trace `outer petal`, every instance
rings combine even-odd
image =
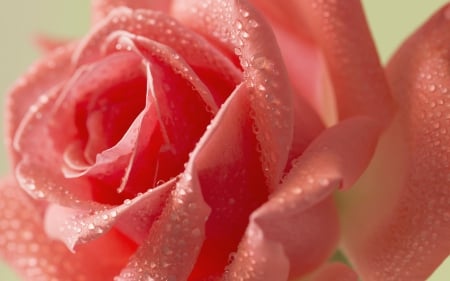
[[[22,192],[12,179],[0,182],[0,203],[2,210],[0,214],[0,255],[26,280],[40,281],[49,280],[111,280],[124,265],[135,248],[134,244],[129,241],[117,231],[113,231],[89,245],[83,246],[74,253],[70,252],[62,243],[49,239],[44,232],[39,210],[34,206],[35,202]]]
[[[36,34],[34,38],[34,42],[39,48],[42,53],[46,54],[59,48],[69,44],[71,41],[67,39],[55,38],[42,34]]]
[[[38,98],[45,99],[45,93],[65,78],[71,72],[70,63],[71,55],[76,46],[75,44],[71,44],[59,48],[30,67],[27,73],[20,78],[13,86],[8,94],[7,99],[6,121],[7,129],[6,142],[11,147],[13,138],[20,123],[27,113],[34,108],[32,106],[38,102]],[[13,162],[17,161],[17,156],[13,149],[10,148]]]
[[[393,108],[388,85],[364,16],[361,5],[360,0],[325,0],[321,1],[313,0],[302,1],[290,0],[277,1],[265,0],[254,0],[253,3],[270,18],[276,28],[278,37],[284,56],[289,59],[286,63],[289,69],[296,71],[295,64],[310,63],[315,58],[313,53],[304,60],[305,51],[310,52],[310,43],[314,44],[323,55],[336,97],[339,119],[343,119],[357,115],[368,115],[385,123],[390,120]],[[302,81],[302,78],[296,78],[297,73],[290,73],[290,77],[295,81]],[[292,49],[302,53],[296,57],[292,53]],[[307,90],[305,86],[300,85],[296,88]],[[311,73],[299,72],[310,77]],[[305,93],[310,95],[315,93]]]
[[[235,53],[239,57],[244,73],[244,79],[246,86],[250,88],[249,95],[254,116],[256,133],[261,149],[261,159],[270,187],[274,188],[281,178],[288,156],[288,150],[292,143],[293,127],[292,92],[287,78],[287,74],[273,34],[266,22],[246,1],[238,1],[234,0],[226,1],[212,0],[206,1],[181,0],[173,2],[172,13],[176,18],[205,36],[212,41]]]
[[[370,118],[354,118],[343,122],[323,132],[298,159],[280,187],[270,196],[269,201],[254,212],[251,217],[250,224],[233,262],[228,269],[226,280],[272,280],[276,281],[297,278],[309,272],[322,263],[331,253],[337,241],[338,233],[338,222],[336,210],[329,196],[338,188],[352,185],[368,164],[370,160],[378,139],[379,129]]]
[[[92,21],[94,26],[98,21],[100,21],[107,16],[109,12],[118,7],[125,6],[134,9],[145,9],[160,10],[164,12],[168,12],[169,11],[172,0],[162,0],[164,1],[158,0],[92,0]]]
[[[388,73],[394,93],[400,107],[399,115],[390,129],[384,136],[373,164],[365,178],[361,181],[359,190],[355,190],[354,194],[349,194],[351,201],[345,203],[344,224],[344,247],[358,273],[366,280],[425,280],[450,253],[450,179],[449,175],[450,145],[450,136],[448,131],[450,127],[450,44],[450,5],[447,4],[410,38],[405,43],[389,63]]]

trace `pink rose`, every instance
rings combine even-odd
[[[449,230],[448,120],[448,58],[448,6],[441,11],[402,48],[390,64],[386,76],[380,64],[359,1],[265,1],[175,0],[171,1],[129,0],[93,0],[93,27],[86,37],[53,49],[14,85],[8,97],[7,139],[15,174],[1,183],[0,203],[5,211],[0,213],[0,254],[27,280],[294,280],[308,275],[313,280],[357,280],[358,275],[366,280],[423,280],[450,252]],[[344,252],[355,268],[327,261],[336,249],[340,235]],[[358,180],[354,189],[338,193],[343,206],[339,212],[332,197],[336,190],[351,187]],[[414,259],[417,253],[426,260]],[[395,153],[396,159],[386,158]]]

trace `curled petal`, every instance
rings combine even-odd
[[[280,52],[271,29],[261,16],[247,3],[243,1],[220,1],[216,0],[205,2],[180,0],[172,3],[172,14],[176,18],[205,36],[217,44],[233,52],[239,57],[241,66],[244,71],[244,83],[250,89],[249,96],[255,121],[256,135],[261,148],[261,159],[267,179],[271,188],[275,188],[281,178],[288,156],[288,150],[292,143],[293,127],[292,93]]]
[[[450,179],[449,175],[450,143],[450,94],[450,32],[450,5],[447,4],[405,42],[389,63],[387,73],[400,108],[400,112],[389,130],[385,133],[372,166],[355,191],[348,195],[343,216],[344,230],[344,248],[359,275],[368,280],[425,280],[450,253]]]
[[[144,267],[149,276],[163,273],[165,277],[169,277],[182,281],[188,277],[195,280],[210,277],[220,277],[225,269],[229,256],[236,248],[248,222],[249,214],[266,199],[267,193],[262,172],[259,166],[258,154],[255,148],[255,137],[251,129],[246,86],[240,85],[221,108],[194,150],[182,176],[158,222],[152,227],[150,235],[127,269],[122,274],[122,280],[136,278],[139,266]],[[146,264],[146,260],[153,260],[153,264]],[[183,266],[167,266],[174,264]]]
[[[289,272],[279,272],[280,276],[288,276],[292,279],[300,277],[309,272],[326,260],[336,245],[338,236],[338,222],[337,213],[330,196],[337,188],[345,188],[353,184],[369,163],[378,139],[379,127],[370,118],[360,117],[346,120],[322,133],[297,160],[279,188],[269,197],[269,201],[256,210],[251,216],[250,224],[238,250],[235,260],[228,269],[229,278],[240,276],[248,276],[248,280],[268,280],[263,278],[272,271],[271,263],[277,264],[286,258],[290,265],[281,267]],[[261,244],[276,251],[263,258],[256,258]],[[284,250],[280,252],[273,244],[275,243]]]
[[[206,72],[219,77],[227,84],[230,82],[239,83],[241,79],[241,72],[237,67],[210,43],[202,37],[182,25],[165,14],[159,12],[147,10],[133,10],[123,7],[114,10],[93,29],[80,43],[72,58],[76,65],[83,65],[103,55],[105,46],[111,43],[108,39],[117,31],[126,32],[149,39],[172,48],[176,52],[199,74],[203,81],[208,80],[203,78],[201,74]],[[122,47],[118,43],[117,51]]]
[[[156,188],[152,189],[134,198],[126,200],[120,205],[112,207],[92,203],[90,209],[78,209],[65,207],[54,204],[47,207],[45,219],[45,227],[46,231],[51,238],[57,239],[65,243],[68,248],[73,251],[78,244],[84,244],[93,240],[107,233],[114,226],[124,234],[137,243],[141,243],[144,239],[154,221],[160,214],[167,197],[174,185],[175,180],[172,180]]]

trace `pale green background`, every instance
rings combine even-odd
[[[0,92],[4,93],[13,80],[37,57],[38,53],[31,43],[31,34],[45,32],[49,34],[67,37],[81,36],[88,29],[89,21],[89,0],[13,0],[9,1],[1,0],[0,5],[0,32],[1,36],[0,53]],[[369,21],[382,57],[384,62],[402,40],[429,15],[446,1],[442,0],[363,0],[368,15]],[[446,262],[428,281],[450,281],[450,258]],[[14,274],[5,267],[0,265],[0,281],[16,281]],[[0,164],[0,173],[5,174],[7,170],[6,160],[2,160]],[[0,159],[6,159],[4,148],[0,152]]]

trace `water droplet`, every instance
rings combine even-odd
[[[249,33],[245,31],[242,31],[240,34],[242,38],[246,39],[250,37]]]
[[[298,195],[303,193],[303,192],[302,188],[298,187],[297,187],[293,189],[292,188],[292,193]]]
[[[243,27],[243,26],[242,22],[238,20],[236,23],[236,28],[237,30],[241,30]]]
[[[430,92],[434,92],[436,90],[436,86],[433,84],[431,85],[429,85],[428,88]]]
[[[41,199],[45,197],[45,195],[43,191],[40,190],[36,192],[36,194],[37,198]]]
[[[248,22],[250,27],[255,28],[259,26],[258,22],[254,20],[249,20],[249,22]]]
[[[330,181],[328,179],[324,178],[325,179],[320,179],[319,182],[320,185],[325,186],[329,185]]]
[[[241,11],[241,15],[245,18],[247,18],[249,16],[249,12],[243,9]]]

